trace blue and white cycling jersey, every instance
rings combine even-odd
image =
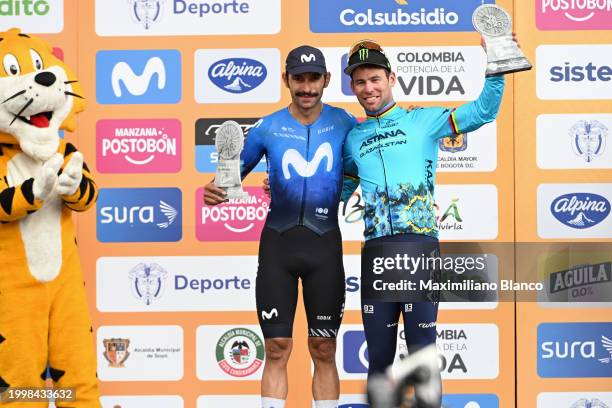
[[[477,100],[465,104],[453,110],[436,107],[412,110],[408,112],[395,104],[376,116],[368,116],[367,120],[359,124],[349,133],[344,149],[344,160],[345,172],[359,177],[365,206],[364,219],[366,240],[383,236],[411,233],[438,237],[438,232],[434,204],[435,171],[438,157],[438,139],[472,131],[495,119],[500,105],[504,87],[504,76],[494,76],[486,79],[484,88]],[[348,199],[353,190],[353,183],[347,182],[344,188],[342,200]]]
[[[355,118],[342,109],[323,104],[323,109],[318,119],[310,125],[306,126],[297,121],[285,108],[263,118],[251,128],[245,142],[245,147],[241,154],[241,174],[243,178],[249,173],[265,154],[267,159],[271,194],[271,207],[265,225],[280,232],[297,225],[303,225],[320,235],[338,227],[337,214],[343,180],[342,150],[347,135],[357,122]]]

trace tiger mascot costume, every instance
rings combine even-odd
[[[49,375],[55,388],[75,388],[76,401],[56,402],[57,408],[100,408],[92,328],[71,213],[86,210],[96,202],[97,190],[82,156],[73,145],[60,139],[58,129],[73,130],[76,124],[75,114],[85,109],[80,88],[74,74],[53,54],[50,46],[41,39],[23,34],[16,28],[0,34],[0,186],[0,332],[0,392],[7,388],[44,387]],[[35,402],[4,402],[0,406],[17,407],[46,407],[49,403]]]

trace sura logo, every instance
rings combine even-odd
[[[157,88],[162,91],[166,85],[166,71],[164,63],[160,57],[152,57],[146,63],[144,70],[141,75],[136,75],[128,63],[122,61],[116,64],[112,70],[111,77],[112,88],[115,96],[118,98],[122,96],[121,82],[129,93],[136,96],[140,96],[145,94],[149,88],[152,77],[157,74]]]
[[[582,229],[593,227],[603,221],[610,214],[610,203],[606,198],[597,194],[587,193],[573,193],[560,196],[553,200],[550,209],[552,214],[558,221],[571,228]]]
[[[321,162],[326,158],[326,171],[331,172],[333,165],[333,153],[331,145],[329,142],[325,142],[318,147],[311,161],[307,161],[296,149],[288,149],[283,156],[282,163],[283,175],[287,181],[292,177],[289,169],[290,164],[300,176],[306,178],[312,177],[316,173]]]
[[[0,2],[0,16],[43,16],[48,14],[50,10],[50,6],[47,0],[5,0]]]
[[[164,218],[160,222],[156,222],[155,217],[155,210],[154,206],[137,206],[129,207],[125,206],[119,207],[107,206],[102,208],[100,212],[102,218],[100,223],[103,224],[154,224],[161,229],[165,229],[173,224],[178,214],[177,210],[166,202],[159,200],[159,208]]]
[[[264,64],[254,59],[242,58],[229,58],[218,61],[211,66],[208,71],[208,75],[211,81],[218,87],[229,92],[239,94],[251,91],[259,86],[267,78],[267,70]]]
[[[560,13],[562,12],[567,19],[572,21],[582,23],[590,20],[598,14],[610,13],[612,10],[612,0],[542,0],[541,5],[541,13],[544,15],[548,14]]]
[[[602,358],[597,358],[597,341],[575,341],[571,342],[565,341],[551,341],[543,342],[541,346],[542,355],[541,359],[585,359],[596,360],[603,364],[610,364],[612,360],[612,340],[602,334],[599,342],[605,353]]]
[[[165,0],[128,0],[129,5],[132,18],[136,23],[143,26],[146,31],[155,23],[159,22],[161,19]]]
[[[576,155],[582,157],[585,161],[590,163],[595,158],[603,154],[606,144],[606,139],[608,132],[608,128],[597,120],[590,121],[588,120],[581,120],[575,124],[570,128],[569,133],[571,140],[572,149]]]

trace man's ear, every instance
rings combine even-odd
[[[325,75],[325,79],[324,88],[327,88],[330,82],[331,77],[331,73],[329,72],[328,71]]]
[[[288,75],[290,75],[285,72],[282,73],[282,78],[283,82],[287,88],[289,88],[288,79]]]
[[[389,76],[389,80],[391,88],[392,87],[394,87],[396,83],[396,74],[393,72],[391,72]]]

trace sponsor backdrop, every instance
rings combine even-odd
[[[26,32],[42,34],[63,50],[67,63],[75,68],[90,106],[79,118],[78,133],[65,135],[83,151],[101,189],[96,209],[78,216],[78,236],[96,334],[96,346],[104,407],[258,407],[259,381],[266,361],[254,303],[258,240],[270,202],[260,189],[266,168],[263,160],[245,182],[251,199],[210,208],[202,203],[202,186],[212,178],[217,158],[214,143],[215,131],[224,120],[236,120],[247,133],[259,117],[286,106],[290,99],[280,79],[286,53],[303,42],[322,47],[333,78],[324,100],[363,117],[343,70],[349,44],[368,36],[383,43],[399,79],[393,93],[401,104],[456,106],[477,97],[482,87],[485,59],[470,17],[481,1],[419,0],[88,0],[0,0],[1,29],[19,26]],[[442,303],[437,333],[445,388],[444,407],[612,407],[608,384],[612,376],[610,304],[596,294],[609,293],[612,232],[612,149],[609,145],[612,128],[612,0],[502,0],[498,2],[510,12],[523,49],[535,69],[508,79],[498,120],[477,131],[440,142],[437,197],[442,240],[478,243],[466,247],[465,254],[487,253],[489,275],[544,282],[548,292],[533,302]],[[341,379],[341,407],[365,407],[364,388],[368,357],[359,310],[361,219],[363,205],[359,192],[338,209],[346,256],[347,308],[338,340],[337,360]],[[311,406],[311,365],[306,349],[306,322],[300,301],[294,329],[295,346],[291,360],[289,408]],[[511,251],[498,251],[493,243],[528,243]],[[399,329],[398,359],[406,352]],[[550,303],[545,300],[572,300],[568,303]],[[583,245],[577,253],[571,245]]]

